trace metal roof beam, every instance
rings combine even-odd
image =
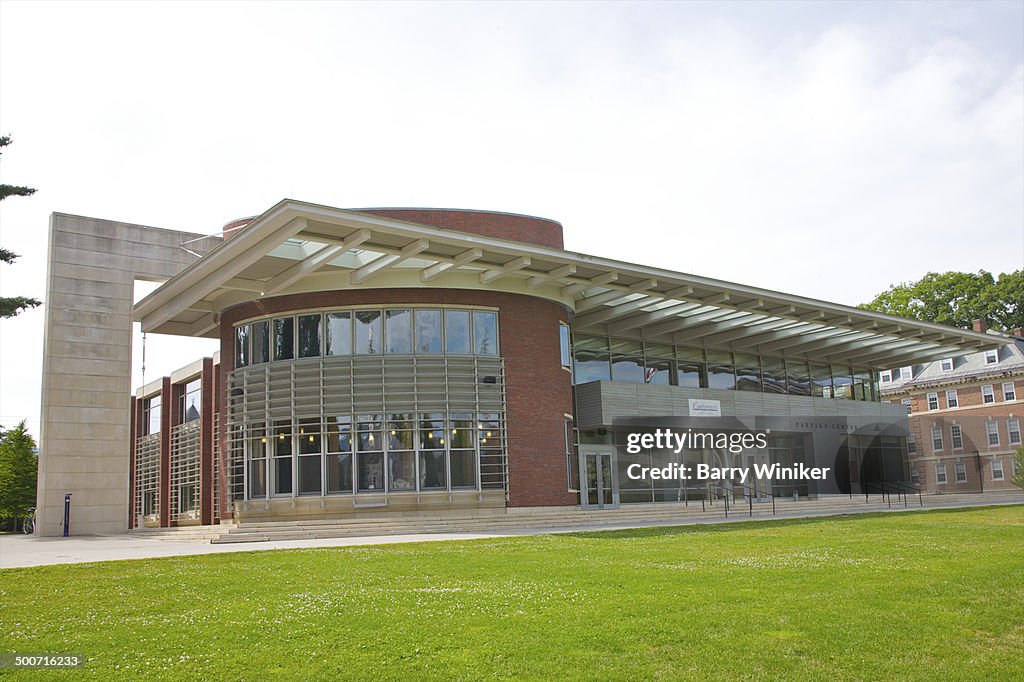
[[[314,272],[319,269],[336,256],[366,241],[371,238],[372,232],[367,229],[362,229],[351,235],[341,245],[325,245],[310,255],[268,281],[262,293],[265,295],[269,295],[285,288],[305,276]]]
[[[610,334],[641,328],[668,317],[673,317],[688,311],[703,307],[701,303],[683,302],[657,310],[630,316],[609,324],[607,328]]]
[[[574,319],[574,324],[583,327],[601,323],[609,320],[621,317],[626,314],[663,300],[660,296],[651,296],[614,306],[607,306],[599,310],[594,310],[578,316]]]
[[[577,313],[592,309],[598,306],[627,297],[632,294],[646,291],[657,286],[657,280],[651,279],[641,281],[629,286],[625,290],[617,289],[581,299],[577,302],[575,307]]]
[[[753,345],[749,339],[780,338],[778,334],[783,334],[790,329],[787,325],[794,325],[793,321],[786,319],[769,319],[718,333],[705,338],[704,342],[709,345],[716,345],[737,340],[741,340],[744,346]],[[795,325],[799,329],[801,325]]]
[[[567,298],[590,288],[601,287],[616,281],[618,278],[618,272],[610,271],[584,282],[579,282],[571,284],[562,288],[561,295]]]

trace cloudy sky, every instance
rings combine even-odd
[[[44,296],[47,219],[57,211],[200,232],[215,232],[231,218],[260,213],[285,196],[339,207],[406,206],[485,208],[545,216],[562,221],[568,249],[847,303],[862,303],[894,282],[915,279],[929,271],[984,269],[998,273],[1024,267],[1024,3],[564,3],[170,3],[12,2],[0,0],[0,131],[16,139],[2,156],[2,181],[38,187],[34,197],[8,199],[0,210],[0,243],[23,255],[17,266],[0,269],[0,294]],[[0,324],[0,425],[26,418],[37,434],[43,316],[41,308]],[[212,348],[148,337],[146,375],[151,379]]]

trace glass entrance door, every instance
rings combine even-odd
[[[581,505],[584,509],[598,509],[617,508],[619,504],[619,495],[616,465],[616,454],[614,448],[593,446],[580,446],[580,470],[585,473],[582,478]]]

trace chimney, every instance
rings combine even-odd
[[[973,322],[973,331],[980,333],[985,333],[987,330],[987,322],[983,319],[975,319]]]

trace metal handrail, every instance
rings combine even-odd
[[[886,501],[891,510],[892,504],[891,496],[894,491],[897,495],[897,505],[902,495],[905,507],[909,507],[908,500],[908,493],[917,493],[919,498],[919,505],[923,508],[923,496],[920,488],[912,485],[894,481],[871,481],[867,482],[861,481],[861,485],[865,492],[865,501],[869,503],[869,497],[871,493],[871,487],[877,487],[880,493]]]

